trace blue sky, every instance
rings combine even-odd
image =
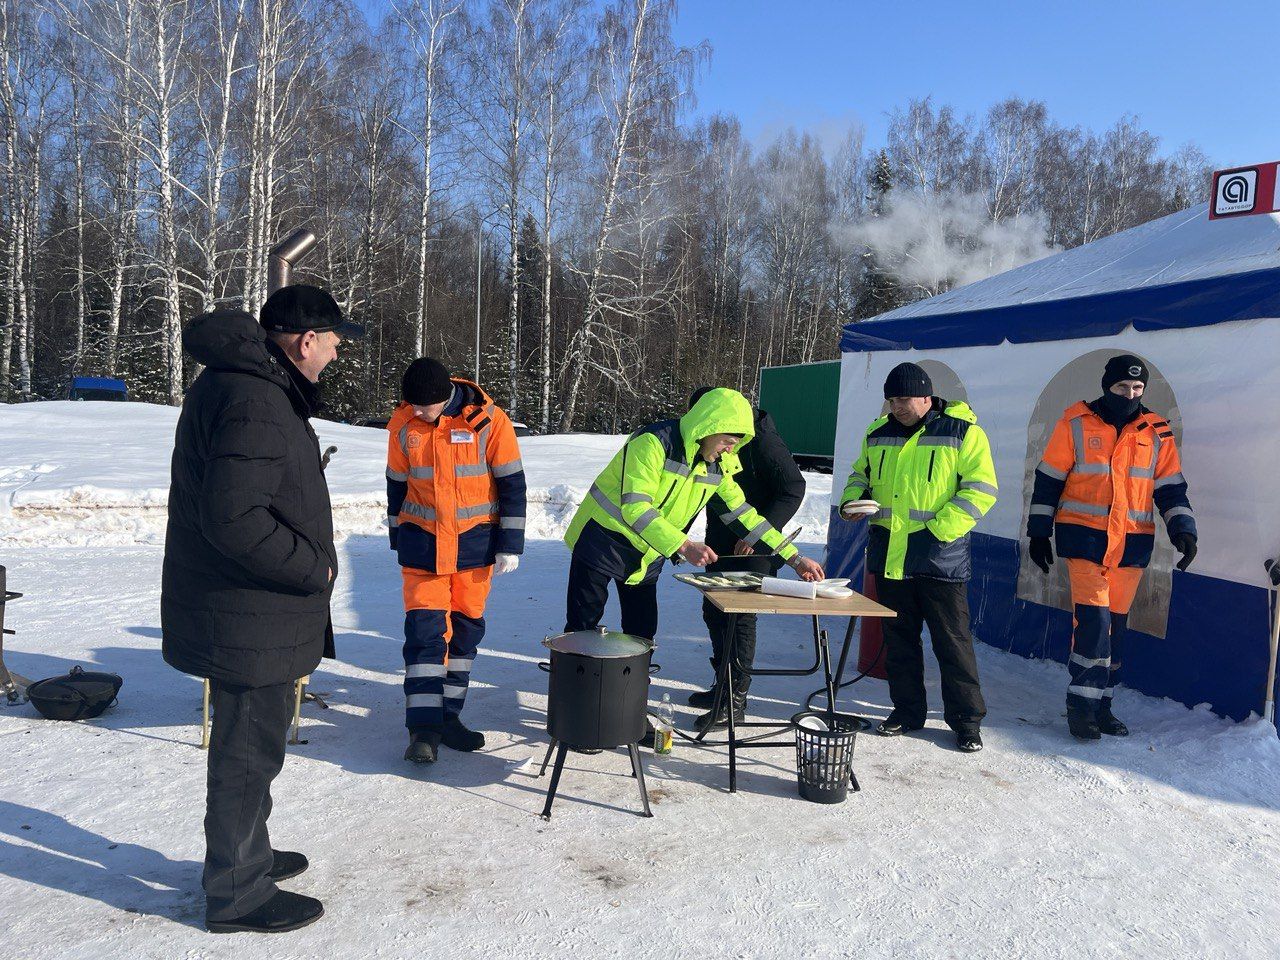
[[[789,0],[682,0],[676,38],[683,43],[711,42],[712,56],[697,85],[699,113],[736,112],[752,140],[763,141],[790,123],[832,141],[851,119],[865,124],[869,144],[882,141],[889,111],[913,98],[929,95],[964,112],[980,112],[1008,94],[1044,100],[1056,121],[1101,130],[1126,112],[1135,113],[1167,151],[1194,140],[1218,167],[1280,159],[1280,4],[1273,0],[1199,0],[1023,0],[957,0],[947,3],[930,0]],[[386,0],[362,0],[367,10],[385,10]]]

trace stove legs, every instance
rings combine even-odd
[[[538,776],[543,775],[554,751],[556,755],[550,783],[541,817],[545,820],[550,820],[552,806],[555,798],[563,768],[565,757],[569,749],[568,745],[553,740],[549,747]],[[642,816],[649,818],[653,817],[649,801],[638,744],[633,743],[627,745],[632,767],[632,776],[637,782],[643,809]]]
[[[649,818],[653,817],[650,807],[639,750],[636,743],[628,744],[628,749],[632,764],[633,774],[637,781],[642,802],[643,811],[642,816]]]
[[[551,810],[558,786],[568,748],[567,744],[559,743],[551,780],[545,804],[541,815],[544,820],[549,820],[551,816]],[[557,745],[553,741],[553,746]]]

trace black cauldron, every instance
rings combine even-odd
[[[550,673],[548,708],[548,731],[553,741],[578,749],[600,750],[638,743],[647,733],[647,709],[650,673],[659,669],[651,663],[653,641],[600,628],[563,634],[543,641],[550,650],[550,664],[541,667]]]

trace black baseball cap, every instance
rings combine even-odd
[[[358,339],[364,336],[363,326],[345,320],[337,303],[329,293],[316,286],[298,284],[286,286],[273,293],[262,306],[259,319],[262,327],[268,331],[299,334],[309,331],[322,332],[334,331],[344,338]]]

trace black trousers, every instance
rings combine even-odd
[[[272,808],[270,785],[283,766],[288,726],[291,718],[293,683],[252,688],[215,682],[211,683],[212,726],[208,760],[207,803],[204,825],[207,849],[203,877],[208,921],[233,920],[259,907],[278,891],[268,876],[274,858],[266,824]]]
[[[757,619],[754,614],[737,614],[735,622],[735,657],[733,661],[733,687],[737,693],[746,693],[751,683],[751,677],[747,672],[753,665],[756,651]],[[716,608],[705,596],[702,603],[702,614],[711,640],[712,650],[712,667],[718,677],[725,653],[727,627],[729,615]]]
[[[886,654],[886,667],[894,711],[905,723],[923,726],[927,712],[922,639],[922,626],[928,624],[934,652],[939,664],[945,721],[956,732],[976,732],[987,710],[981,692],[971,632],[966,583],[918,577],[895,581],[878,575],[876,581],[879,602],[895,611],[896,617],[882,620]]]
[[[651,640],[656,636],[658,621],[657,588],[656,579],[648,583],[630,585],[582,562],[575,553],[571,561],[566,601],[566,632],[594,629],[599,626],[607,601],[609,584],[614,582],[621,610],[621,632]]]

